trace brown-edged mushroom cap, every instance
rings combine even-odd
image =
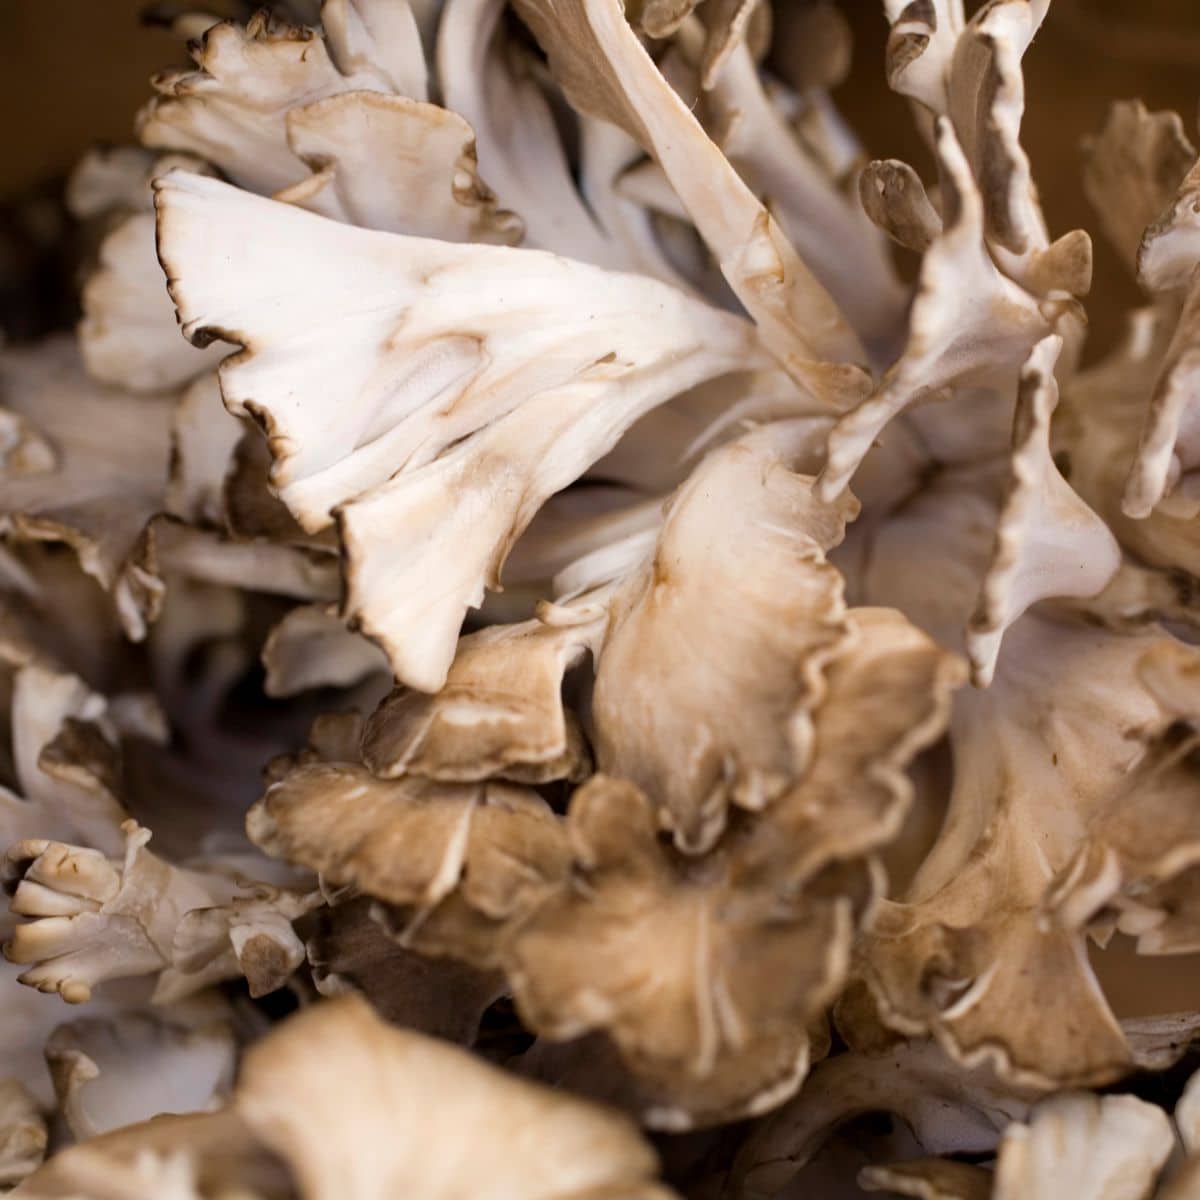
[[[411,777],[382,781],[352,762],[302,764],[272,785],[246,817],[252,839],[269,853],[318,871],[328,884],[350,886],[402,910],[408,945],[437,952],[443,939],[460,940],[459,956],[491,967],[501,949],[499,931],[528,912],[561,878],[567,866],[567,851],[558,816],[532,790],[501,783],[447,784]]]
[[[512,626],[494,626],[462,638],[444,688],[433,696],[400,688],[384,702],[367,723],[363,746],[364,763],[377,775],[390,779],[408,774],[449,781],[467,781],[499,776],[531,784],[561,778],[578,781],[587,773],[591,760],[575,715],[563,705],[562,692],[564,674],[581,661],[601,633],[606,613],[597,606],[592,614],[581,612],[578,620],[549,623],[539,618]]]
[[[681,847],[698,853],[714,843],[724,826],[729,804],[761,810],[807,768],[811,752],[811,710],[820,699],[823,669],[848,634],[840,575],[824,558],[858,507],[852,497],[827,507],[814,498],[811,477],[792,473],[789,465],[811,453],[813,429],[803,422],[772,424],[709,454],[671,499],[656,544],[644,563],[623,580],[607,603],[608,623],[598,655],[593,714],[599,768],[635,783],[655,802]]]
[[[607,272],[537,251],[437,242],[358,230],[195,176],[174,173],[159,182],[160,246],[185,329],[192,338],[228,337],[247,347],[221,369],[222,391],[232,411],[252,414],[267,428],[274,453],[273,484],[307,530],[319,530],[338,515],[347,562],[347,613],[384,646],[401,681],[434,692],[444,683],[463,616],[497,580],[507,549],[541,504],[604,454],[638,416],[703,380],[763,361],[752,326],[651,279]],[[309,274],[300,288],[287,283],[297,243],[330,266],[324,278]],[[337,328],[338,356],[313,355],[312,329]]]
[[[601,1030],[614,1042],[629,1070],[647,1085],[653,1100],[642,1106],[642,1119],[655,1126],[678,1130],[760,1112],[782,1101],[799,1087],[810,1062],[809,1025],[839,987],[852,932],[868,901],[874,884],[863,862],[833,869],[804,892],[789,890],[761,872],[742,872],[736,836],[701,859],[683,856],[660,839],[654,805],[632,785],[597,775],[574,794],[566,822],[573,870],[510,935],[503,962],[524,1020],[534,1029],[558,1041]]]

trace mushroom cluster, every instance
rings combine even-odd
[[[1051,0],[886,0],[888,85],[910,106],[929,161],[869,160],[829,96],[850,69],[849,27],[834,0],[284,0],[257,12],[160,11],[193,61],[156,75],[132,145],[91,152],[71,176],[66,201],[91,246],[77,330],[0,350],[0,866],[8,897],[0,1049],[0,1184],[31,1200],[459,1200],[750,1200],[877,1193],[955,1200],[1200,1198],[1200,1028],[1200,798],[1200,163],[1180,117],[1122,100],[1083,151],[1095,221],[1145,295],[1116,347],[1085,346],[1093,241],[1082,228],[1051,235],[1022,145],[1023,62]]]

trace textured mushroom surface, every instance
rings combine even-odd
[[[1200,177],[1192,119],[1125,97],[1096,112],[1076,163],[1088,212],[1038,190],[1045,126],[1086,108],[1096,58],[1189,47],[1138,39],[1090,0],[881,0],[877,55],[853,44],[863,18],[852,0],[272,0],[156,5],[148,16],[175,45],[130,123],[131,143],[90,151],[66,179],[77,327],[0,350],[0,1184],[31,1200],[670,1200],[844,1200],[870,1193],[941,1200],[1191,1200],[1200,1188]],[[1137,299],[1115,338],[1089,333],[1089,307],[1108,321],[1118,272]],[[1081,22],[1092,57],[1053,61]],[[845,112],[869,110],[872,160]]]

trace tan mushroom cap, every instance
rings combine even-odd
[[[377,775],[390,779],[409,774],[440,780],[464,782],[499,776],[520,782],[537,783],[560,778],[577,781],[587,774],[591,760],[576,717],[564,705],[561,693],[565,673],[584,658],[604,621],[602,610],[590,619],[556,625],[537,619],[511,626],[496,626],[462,637],[445,686],[433,696],[400,687],[376,710],[365,727],[363,761]]]
[[[1182,698],[1146,673],[1156,664],[1170,664],[1163,675],[1186,694],[1194,651],[1146,621],[1120,633],[1044,605],[1009,626],[991,687],[958,693],[950,733],[954,760],[948,812],[938,837],[914,879],[896,899],[883,902],[858,949],[855,972],[870,983],[887,1025],[908,1035],[930,1031],[965,1065],[990,1060],[1013,1080],[1045,1088],[1109,1081],[1131,1068],[1135,1058],[1087,966],[1082,923],[1070,916],[1050,917],[1059,875],[1091,846],[1109,809],[1154,799],[1156,747],[1176,721]],[[979,472],[948,471],[880,529],[868,550],[864,578],[867,597],[895,602],[939,638],[954,644],[980,578],[994,522]],[[1172,791],[1179,814],[1186,812],[1185,785]]]
[[[566,821],[574,868],[561,887],[513,929],[505,954],[505,967],[522,1016],[532,1028],[559,1041],[600,1029],[612,1039],[631,1073],[647,1083],[655,1100],[641,1111],[643,1121],[676,1130],[755,1114],[781,1102],[798,1088],[809,1066],[809,1022],[829,1001],[840,983],[852,932],[873,887],[870,872],[861,862],[833,869],[806,892],[791,894],[768,878],[748,874],[740,867],[737,839],[699,860],[687,859],[659,841],[654,807],[634,786],[597,776],[576,792]]]
[[[413,777],[381,781],[359,766],[345,762],[301,765],[274,784],[248,814],[247,826],[253,840],[268,852],[318,871],[329,884],[351,886],[411,913],[411,946],[439,953],[445,939],[467,960],[491,967],[502,949],[498,932],[527,913],[561,877],[568,863],[563,834],[553,811],[531,790],[504,783],[448,784]]]
[[[361,998],[345,997],[317,1003],[286,1022],[246,1053],[231,1104],[214,1114],[161,1118],[105,1135],[57,1156],[27,1183],[27,1194],[38,1198],[110,1195],[113,1182],[125,1182],[124,1196],[198,1200],[230,1195],[233,1188],[262,1200],[329,1200],[350,1195],[362,1200],[409,1195],[448,1199],[464,1195],[526,1200],[668,1200],[672,1193],[657,1183],[655,1153],[623,1116],[511,1076],[448,1044],[385,1024]],[[472,1153],[462,1154],[462,1130],[472,1130]],[[136,1187],[137,1180],[157,1183],[157,1190]],[[165,1185],[172,1180],[187,1190],[169,1191]]]
[[[608,624],[598,656],[593,712],[598,765],[605,773],[632,780],[657,804],[682,849],[700,853],[720,836],[730,804],[757,812],[771,803],[807,768],[811,754],[811,711],[821,699],[823,669],[848,636],[841,577],[824,559],[858,506],[851,497],[829,507],[814,499],[811,478],[792,473],[788,464],[806,453],[813,432],[803,422],[771,425],[710,454],[670,500],[656,546],[644,564],[622,581],[607,604]]]

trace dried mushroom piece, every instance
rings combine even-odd
[[[346,614],[384,647],[399,678],[408,685],[435,692],[444,684],[464,614],[496,586],[506,551],[543,502],[602,456],[637,417],[699,382],[763,360],[750,325],[650,279],[611,273],[535,251],[429,241],[352,229],[202,178],[176,173],[159,181],[160,244],[186,333],[200,342],[220,335],[247,347],[221,369],[222,391],[232,412],[254,416],[267,430],[275,457],[271,481],[305,528],[313,532],[338,519],[346,558]],[[284,283],[297,241],[332,265],[327,277],[298,288]],[[356,346],[350,360],[296,353],[333,313],[342,353]],[[228,246],[233,261],[214,260],[213,245]]]

